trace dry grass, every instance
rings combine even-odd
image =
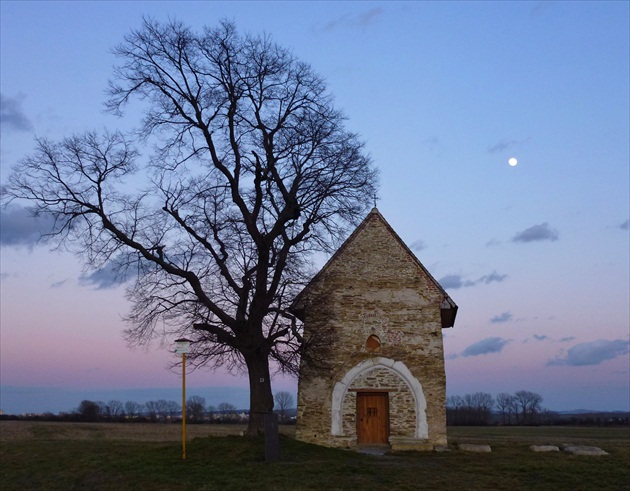
[[[630,427],[583,427],[561,426],[530,427],[526,426],[517,427],[488,426],[490,427],[448,427],[448,439],[450,444],[459,443],[474,443],[487,444],[492,446],[507,445],[518,445],[522,446],[537,445],[550,445],[561,446],[567,444],[575,445],[596,446],[605,448],[609,446],[615,447],[630,447]]]
[[[182,441],[182,429],[181,424],[137,423],[77,423],[22,421],[0,421],[0,442],[36,440],[106,440],[152,442]],[[187,424],[186,429],[186,435],[188,439],[218,436],[242,435],[247,425],[227,424]],[[295,432],[295,426],[286,426],[280,425],[280,433],[289,436],[293,436]]]
[[[449,428],[450,452],[405,452],[391,455],[375,456],[305,444],[287,436],[281,437],[281,461],[274,463],[264,463],[264,440],[237,437],[244,427],[233,425],[189,425],[186,461],[181,456],[181,427],[176,424],[100,424],[25,422],[1,421],[0,426],[0,487],[1,491],[56,490],[124,491],[129,490],[175,491],[228,490],[320,491],[324,490],[439,490],[464,489],[468,491],[497,490],[521,491],[630,490],[630,432],[628,428],[507,428],[501,427]],[[561,452],[542,454],[530,451],[529,445],[534,443],[576,443],[603,448],[609,454],[601,457],[577,456]],[[478,454],[457,450],[456,443],[490,443],[493,453]],[[293,427],[281,427],[282,431],[292,433]]]

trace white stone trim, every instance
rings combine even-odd
[[[349,387],[355,379],[363,373],[376,368],[384,368],[393,371],[405,381],[414,397],[416,418],[415,438],[428,438],[428,425],[426,419],[426,401],[421,384],[412,374],[403,362],[397,361],[382,357],[374,357],[360,363],[348,371],[340,382],[335,383],[332,395],[331,434],[335,436],[343,436],[342,414],[343,402]]]

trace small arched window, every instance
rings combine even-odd
[[[375,352],[380,351],[381,343],[379,337],[375,335],[371,335],[367,338],[365,346],[367,352]]]

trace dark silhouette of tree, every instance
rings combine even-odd
[[[101,419],[103,418],[107,418],[109,414],[109,411],[107,405],[104,401],[95,401],[95,404],[98,406],[99,410],[99,415]]]
[[[287,420],[287,410],[288,410],[294,407],[294,399],[291,393],[284,391],[278,391],[274,397],[281,423],[285,423]]]
[[[150,403],[151,403],[152,412],[154,412],[156,418],[163,421],[167,421],[174,418],[178,416],[179,412],[181,411],[181,407],[178,403],[164,399],[160,399],[156,401],[149,401],[151,402],[146,404],[148,408]]]
[[[499,393],[496,397],[495,403],[498,410],[501,416],[502,424],[511,424],[512,420],[512,416],[514,413],[514,397],[507,393]]]
[[[550,410],[546,408],[540,408],[537,418],[537,423],[543,425],[553,425],[557,423],[559,418],[559,414],[557,412]]]
[[[101,409],[97,403],[93,401],[87,400],[83,400],[79,405],[76,411],[82,421],[95,422],[99,420],[101,416]]]
[[[148,401],[145,403],[146,411],[146,416],[152,421],[156,421],[158,418],[159,410],[159,406],[157,402],[158,401]]]
[[[137,417],[140,416],[143,409],[143,405],[138,403],[134,401],[127,401],[125,404],[125,412],[127,416],[128,417],[132,419]]]
[[[107,415],[108,419],[113,420],[119,420],[123,418],[125,414],[124,409],[123,403],[118,400],[112,400],[107,403]]]
[[[200,422],[204,420],[206,409],[206,403],[205,398],[198,396],[194,395],[187,399],[186,406],[186,410],[187,420],[198,422]]]
[[[482,392],[477,392],[471,395],[470,402],[471,410],[473,414],[473,419],[477,425],[488,425],[491,421],[492,413],[492,409],[495,403],[494,399],[491,394]]]
[[[513,395],[511,399],[509,402],[509,411],[513,418],[514,423],[518,425],[523,424],[521,416],[519,410],[518,402],[514,396]]]
[[[166,419],[172,420],[176,418],[181,415],[182,408],[181,405],[174,401],[166,401],[165,407],[166,415]]]
[[[464,424],[461,422],[462,416],[461,412],[463,405],[463,397],[457,395],[447,397],[446,402],[446,409],[447,425],[455,425]]]
[[[480,392],[472,394],[467,394],[462,397],[457,395],[448,397],[446,403],[447,418],[448,424],[457,425],[486,425],[490,423],[492,414],[492,408],[494,405],[494,400],[491,394]]]
[[[232,403],[223,402],[218,405],[217,410],[219,412],[220,416],[222,422],[232,422],[236,420],[237,414],[237,409]]]
[[[156,407],[155,405],[158,419],[164,421],[167,419],[169,412],[169,401],[168,401],[164,399],[160,399],[156,401],[155,400]]]
[[[331,251],[351,225],[364,216],[376,191],[376,175],[358,137],[344,129],[344,117],[333,105],[324,81],[307,65],[266,37],[241,36],[231,22],[196,33],[177,21],[162,24],[146,19],[142,27],[130,33],[114,51],[120,60],[109,88],[108,110],[120,114],[130,100],[138,101],[146,111],[138,132],[128,137],[119,132],[89,133],[54,142],[38,138],[36,150],[13,170],[3,200],[30,200],[33,212],[51,217],[54,225],[47,238],[76,250],[94,270],[108,265],[123,279],[133,274],[135,282],[127,291],[132,306],[127,318],[127,338],[131,344],[146,344],[157,337],[193,339],[189,360],[193,366],[210,365],[246,370],[250,386],[249,435],[263,430],[263,414],[273,411],[270,360],[286,371],[295,370],[305,347],[318,345],[312,340],[302,344],[298,325],[288,307],[311,273],[310,258],[315,251]],[[140,159],[139,145],[156,148],[152,155]]]
[[[535,424],[537,416],[541,408],[541,404],[543,400],[542,396],[534,392],[522,390],[514,393],[514,401],[520,415],[520,424],[526,425],[531,424]]]
[[[503,424],[531,425],[543,421],[540,416],[544,416],[544,421],[548,424],[553,421],[554,413],[541,407],[543,397],[534,392],[521,390],[512,395],[505,393],[498,394],[495,401],[491,394],[480,392],[466,395],[462,397],[457,395],[448,397],[446,401],[447,424],[454,425],[483,425],[490,424],[493,418],[492,409],[497,408]]]

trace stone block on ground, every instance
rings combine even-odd
[[[608,453],[600,448],[592,446],[563,445],[563,451],[575,455],[600,456],[604,455],[608,455]]]
[[[446,445],[438,445],[434,447],[434,451],[438,453],[450,452],[451,450],[451,448]]]
[[[464,451],[469,452],[484,453],[488,453],[492,451],[490,445],[482,444],[459,444],[457,449]]]
[[[529,447],[531,451],[537,452],[559,452],[559,447],[552,445],[532,445]]]

